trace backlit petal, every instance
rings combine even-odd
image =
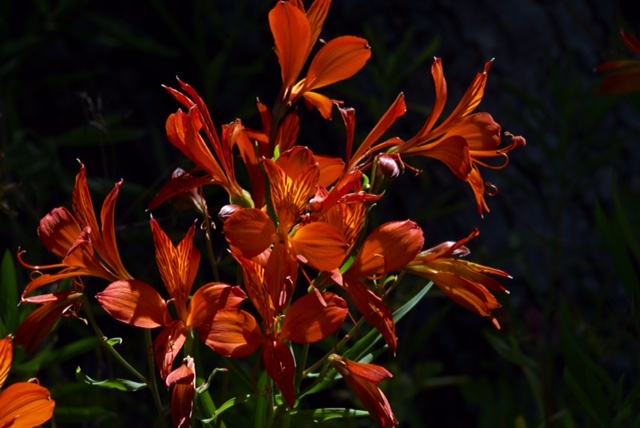
[[[189,304],[189,316],[187,320],[187,325],[199,328],[203,321],[213,317],[217,311],[224,309],[238,309],[239,307],[246,298],[245,292],[239,287],[221,283],[211,283],[205,285],[197,290],[194,294]]]
[[[313,59],[309,68],[304,86],[305,91],[317,89],[349,78],[356,74],[366,63],[371,55],[371,49],[366,40],[355,36],[341,36],[330,41],[323,46]]]
[[[283,85],[286,88],[291,87],[297,78],[307,58],[307,52],[311,37],[311,29],[304,12],[286,2],[278,2],[274,8],[269,12],[269,22],[272,33],[274,37],[276,54],[280,63]]]
[[[0,341],[0,388],[3,386],[9,373],[13,359],[13,347],[11,343],[11,337],[9,336]]]
[[[198,332],[202,340],[212,349],[224,357],[241,358],[247,357],[255,353],[262,343],[262,334],[258,325],[254,317],[247,312],[240,310],[227,309],[218,311],[212,319],[206,321],[199,327]]]
[[[308,294],[297,300],[294,303],[287,312],[283,323],[280,332],[281,337],[285,338],[295,343],[302,344],[309,344],[317,342],[335,333],[341,326],[348,313],[347,301],[332,293],[327,292],[322,294],[327,306],[321,303],[315,294]]]
[[[65,207],[60,207],[53,210],[41,219],[37,232],[45,248],[60,258],[64,258],[69,250],[75,242],[82,230],[73,216]]]
[[[165,325],[170,318],[165,302],[157,291],[149,285],[141,281],[133,280],[125,281],[123,280],[112,283],[103,291],[97,294],[96,298],[103,308],[114,318],[124,323],[143,328],[155,328]]]
[[[272,220],[261,210],[255,208],[253,209],[245,209],[238,211],[229,217],[225,223],[223,229],[225,237],[230,246],[233,253],[239,256],[247,258],[251,258],[260,254],[270,246],[274,242],[276,229]]]
[[[375,230],[366,238],[347,275],[358,277],[366,277],[385,274],[401,269],[419,253],[424,244],[424,238],[422,230],[415,222],[407,220],[386,223]]]
[[[314,222],[299,228],[290,240],[292,248],[298,259],[303,261],[313,268],[322,271],[329,271],[334,269],[340,267],[346,256],[348,246],[340,231],[330,224],[321,222]]]

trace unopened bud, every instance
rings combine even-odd
[[[379,155],[376,160],[379,168],[380,173],[386,178],[391,180],[396,179],[400,175],[401,169],[397,162],[393,157],[386,155]]]

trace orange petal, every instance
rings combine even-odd
[[[23,428],[29,428],[42,425],[52,418],[55,406],[55,401],[51,399],[51,395],[47,389],[39,385],[32,383],[22,382],[11,385],[0,394],[0,426],[4,427]]]
[[[306,55],[307,58],[313,48],[313,46],[318,39],[331,4],[331,0],[315,0],[310,7],[306,14],[309,22],[311,31],[310,41]]]
[[[275,314],[281,314],[288,305],[289,305],[298,276],[298,262],[289,251],[289,247],[281,242],[277,242],[270,253],[264,273],[264,282],[274,306]]]
[[[310,91],[306,91],[302,94],[307,104],[308,109],[310,110],[314,107],[316,108],[325,120],[330,120],[332,117],[332,111],[334,103],[331,99],[323,95],[316,92]]]
[[[337,181],[345,172],[345,164],[343,160],[339,158],[319,155],[315,155],[314,157],[320,168],[320,176],[317,184],[326,188],[327,188]]]
[[[245,209],[238,211],[229,217],[225,223],[223,229],[225,237],[230,246],[233,253],[239,256],[247,258],[251,258],[260,254],[272,244],[274,240],[276,230],[273,221],[261,210],[255,208],[251,209]]]
[[[444,110],[448,96],[447,84],[444,75],[441,58],[435,58],[431,71],[435,86],[436,96],[434,107],[428,119],[423,127],[416,136],[412,140],[423,140],[431,131]]]
[[[501,126],[495,122],[489,113],[475,113],[465,118],[448,130],[446,134],[450,136],[458,135],[463,137],[466,141],[472,157],[498,156],[497,149],[501,142]]]
[[[243,290],[239,287],[221,283],[211,283],[203,286],[195,292],[189,304],[189,316],[187,320],[187,325],[199,328],[203,321],[213,317],[217,311],[224,309],[238,309],[242,302],[246,299],[246,295]]]
[[[437,141],[427,145],[414,147],[404,151],[406,154],[423,156],[436,159],[442,162],[461,180],[465,180],[471,169],[471,159],[468,144],[464,137],[459,135],[453,135],[442,138]]]
[[[330,41],[323,46],[313,59],[309,68],[304,85],[303,91],[308,91],[320,88],[349,78],[356,74],[366,63],[371,55],[371,48],[368,44],[367,40],[357,37],[351,36],[341,36]]]
[[[27,353],[30,353],[40,345],[49,334],[58,320],[66,310],[73,306],[82,295],[81,293],[69,291],[53,294],[57,299],[53,302],[45,304],[30,314],[22,323],[18,328],[13,341],[16,346],[21,345],[25,347]]]
[[[280,148],[281,153],[291,149],[296,146],[298,139],[300,127],[300,120],[298,115],[295,111],[291,111],[282,122],[278,130],[276,141],[276,143]]]
[[[156,339],[153,344],[155,361],[159,368],[162,379],[165,380],[169,374],[173,371],[172,367],[175,359],[182,348],[186,339],[187,329],[182,321],[174,321],[165,328]]]
[[[225,309],[217,312],[213,318],[207,321],[199,327],[198,332],[202,340],[212,349],[224,357],[241,358],[247,357],[255,353],[262,343],[262,334],[258,325],[254,317],[247,312],[241,310]]]
[[[11,342],[11,337],[9,336],[0,341],[0,388],[3,386],[10,371],[13,358],[13,348]]]
[[[73,209],[75,217],[81,228],[89,227],[94,234],[98,234],[100,230],[98,225],[91,198],[88,185],[86,170],[83,164],[81,163],[81,168],[79,173],[77,174],[75,184],[73,195]],[[101,241],[99,237],[96,240]]]
[[[483,179],[478,168],[474,164],[471,171],[467,176],[466,180],[472,188],[477,204],[480,216],[483,216],[484,213],[489,213],[490,211],[484,197],[486,192],[485,188],[485,184]]]
[[[490,317],[493,311],[501,307],[496,298],[482,285],[461,277],[455,274],[446,272],[439,272],[429,277],[441,290],[457,303],[467,309],[478,314],[486,317]]]
[[[263,320],[267,322],[273,318],[275,314],[275,308],[264,281],[265,271],[263,267],[253,261],[240,257],[235,257],[242,267],[243,271],[243,276],[245,287],[254,306],[258,311]]]
[[[195,368],[193,358],[187,356],[183,361],[182,365],[167,376],[166,383],[168,387],[173,387],[172,398],[172,412],[173,426],[176,428],[189,428],[193,409],[193,401],[195,393]]]
[[[141,281],[135,280],[126,281],[122,280],[110,284],[104,291],[97,293],[96,298],[103,308],[114,318],[124,323],[143,328],[156,328],[165,325],[170,318],[170,314],[167,310],[165,302],[157,291],[149,285]]]
[[[408,220],[386,223],[374,230],[365,240],[353,264],[347,273],[348,275],[362,278],[374,275],[382,275],[401,269],[412,260],[420,251],[424,244],[424,238],[422,230],[415,222]]]
[[[392,313],[382,299],[374,293],[365,285],[359,281],[352,278],[344,277],[343,287],[347,292],[363,317],[375,328],[379,331],[394,354],[397,349],[397,338],[395,332],[395,324]]]
[[[45,248],[60,258],[64,258],[82,231],[76,220],[70,212],[65,207],[60,207],[53,210],[41,219],[37,232]]]
[[[348,313],[348,309],[346,301],[333,293],[326,292],[321,294],[326,302],[326,306],[321,303],[315,294],[308,294],[297,300],[293,304],[286,313],[280,332],[281,337],[299,344],[310,344],[320,341],[336,332],[342,324]]]
[[[124,267],[120,257],[116,241],[115,230],[115,207],[116,201],[123,183],[121,179],[107,196],[104,201],[101,211],[101,239],[97,246],[94,239],[94,246],[102,258],[115,272],[120,279],[133,279]]]
[[[263,361],[268,374],[280,389],[285,401],[291,409],[295,404],[295,391],[294,387],[295,367],[295,360],[288,345],[283,342],[276,340],[265,340],[265,344],[263,352]]]
[[[314,222],[299,228],[290,240],[291,245],[295,254],[299,259],[313,268],[322,271],[330,271],[340,266],[346,257],[348,246],[343,236],[338,229],[328,223],[318,222]]]
[[[281,68],[283,87],[290,88],[298,77],[303,66],[307,58],[307,52],[311,37],[311,29],[304,12],[286,2],[278,2],[274,8],[269,12],[269,23],[275,42],[275,48]]]

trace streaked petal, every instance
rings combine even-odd
[[[464,137],[459,135],[449,135],[434,142],[423,146],[418,146],[404,151],[406,154],[423,156],[439,160],[447,166],[460,180],[464,180],[471,171],[472,164],[468,144]]]
[[[0,341],[0,388],[3,386],[10,371],[13,359],[13,347],[11,343],[11,336],[8,336]]]
[[[182,321],[174,321],[165,328],[156,339],[153,344],[155,361],[159,368],[161,377],[164,381],[173,370],[173,362],[182,348],[186,339],[187,329]]]
[[[122,280],[111,283],[104,291],[97,293],[96,298],[106,312],[114,318],[124,323],[136,326],[142,328],[156,328],[165,325],[170,319],[170,315],[166,307],[165,301],[155,289],[142,281],[134,280],[126,281]]]
[[[346,301],[333,293],[326,292],[321,294],[326,302],[326,306],[321,303],[315,294],[308,294],[297,300],[293,304],[286,313],[285,318],[280,331],[280,336],[293,342],[300,344],[309,344],[317,342],[335,333],[341,326],[348,313],[348,309]]]
[[[41,219],[37,232],[45,248],[60,258],[64,258],[82,231],[76,220],[70,212],[65,207],[60,207],[53,210]]]

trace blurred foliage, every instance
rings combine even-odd
[[[594,82],[568,58],[560,63],[551,58],[541,71],[547,78],[544,90],[525,92],[516,81],[499,81],[499,89],[512,95],[504,108],[529,141],[529,148],[517,155],[501,179],[511,199],[495,198],[489,203],[504,227],[485,221],[486,238],[510,229],[503,254],[489,256],[483,247],[472,249],[475,260],[503,268],[514,275],[511,299],[504,299],[503,331],[481,333],[490,326],[437,297],[426,299],[400,324],[398,357],[387,362],[394,379],[383,386],[403,426],[539,427],[638,426],[640,351],[638,304],[640,269],[640,179],[632,163],[640,133],[623,118],[640,114],[638,98],[616,99],[593,95]],[[96,198],[103,198],[121,177],[126,179],[118,209],[120,250],[135,274],[148,275],[155,270],[153,256],[137,254],[137,245],[150,243],[146,205],[177,166],[190,167],[165,140],[163,125],[167,115],[178,107],[159,85],[175,85],[175,74],[196,87],[208,103],[217,126],[240,117],[250,126],[259,124],[254,99],[273,100],[280,78],[265,17],[271,2],[195,0],[187,5],[164,1],[103,3],[86,0],[0,2],[0,237],[3,253],[0,269],[0,334],[11,334],[32,308],[15,304],[28,278],[14,258],[18,246],[28,250],[26,261],[49,260],[35,233],[40,218],[56,206],[68,206],[79,159],[87,164]],[[55,337],[32,356],[17,353],[12,375],[24,379],[37,376],[57,400],[56,426],[127,426],[137,421],[147,426],[155,407],[144,391],[125,393],[118,390],[123,374],[98,345],[94,335],[83,323],[62,321]],[[333,95],[357,106],[359,132],[365,134],[416,72],[426,80],[431,58],[447,40],[418,40],[410,27],[398,45],[390,45],[376,27],[364,24],[347,32],[367,37],[375,52],[370,65],[354,82],[355,91],[338,84]],[[402,177],[385,208],[414,216],[414,185],[444,208],[459,188],[431,190],[438,176],[430,171],[418,177]],[[216,373],[208,407],[225,402],[245,387],[228,384],[228,377]],[[469,209],[471,203],[446,211],[436,208],[418,221],[437,230],[439,220]],[[329,146],[345,138],[341,122],[334,118],[335,135],[322,135],[307,144]],[[146,357],[132,340],[114,346],[144,367]],[[110,335],[131,334],[133,330],[112,322],[96,307],[96,315]],[[353,397],[342,389],[329,397],[320,390],[314,397],[354,407]],[[424,120],[432,103],[427,96],[424,102],[409,101],[409,108]],[[192,221],[186,214],[164,213],[163,220],[177,225]],[[88,385],[85,379],[111,380],[114,390]],[[297,417],[327,420],[341,414],[339,408],[330,414]],[[256,357],[234,362],[251,372]],[[461,236],[472,229],[466,222],[453,228]],[[238,418],[247,417],[241,404],[235,408]],[[217,361],[211,363],[203,382],[212,373]],[[369,421],[361,417],[354,426],[365,426]],[[211,188],[209,198],[220,194]],[[415,293],[414,287],[398,293]]]

